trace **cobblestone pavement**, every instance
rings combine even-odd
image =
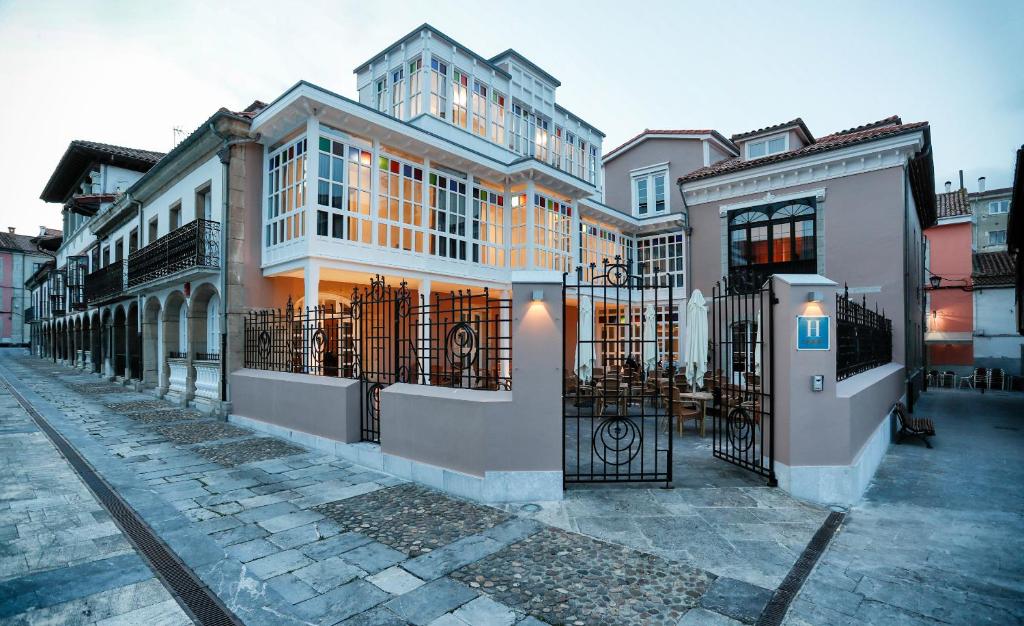
[[[493,625],[679,623],[753,624],[770,592],[672,559],[560,530],[520,514],[457,499],[333,457],[205,417],[147,421],[132,418],[144,412],[155,416],[178,411],[167,404],[151,405],[152,396],[116,388],[94,389],[97,378],[37,359],[0,352],[0,370],[128,502],[200,578],[247,624],[432,624],[438,626]]]
[[[37,425],[4,387],[0,386],[0,563],[0,623],[13,625],[32,624],[161,624],[166,626],[192,623],[108,515]]]
[[[1024,393],[978,392],[937,389],[924,394],[915,409],[915,415],[933,418],[937,431],[932,450],[915,441],[891,448],[861,504],[852,509],[846,521],[795,600],[785,623],[792,626],[874,624],[1024,624],[1024,492],[1020,487],[1024,480]]]

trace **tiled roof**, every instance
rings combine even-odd
[[[796,126],[801,129],[811,143],[815,141],[813,136],[802,119],[799,117],[793,120],[750,131],[735,134],[731,136],[731,141],[738,141],[750,137],[789,127]]]
[[[967,193],[965,189],[959,189],[951,192],[936,194],[937,214],[938,219],[970,215],[972,212]]]
[[[644,130],[621,144],[605,154],[601,159],[606,160],[616,155],[625,147],[642,138],[649,135],[711,135],[726,145],[734,148],[732,142],[717,131],[712,129],[644,129]]]
[[[40,252],[33,240],[32,236],[6,232],[0,232],[0,249],[28,252]]]
[[[972,277],[975,285],[988,286],[1012,286],[1014,282],[1015,267],[1011,254],[1007,251],[974,253],[972,260],[973,270]]]
[[[83,140],[73,140],[70,147],[80,147],[90,151],[106,154],[113,156],[148,162],[154,164],[164,156],[164,153],[140,149]]]
[[[903,123],[897,115],[882,120],[828,135],[817,140],[813,143],[798,149],[751,160],[745,160],[740,157],[734,157],[694,171],[679,178],[682,182],[692,181],[798,158],[901,134],[928,127],[928,122]]]

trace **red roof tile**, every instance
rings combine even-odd
[[[964,188],[946,193],[936,194],[937,215],[938,219],[970,215],[972,214],[967,192]]]
[[[732,134],[731,141],[737,141],[776,130],[795,126],[801,129],[806,136],[810,143],[814,143],[815,139],[807,127],[802,118],[798,117],[793,120],[742,133]]]
[[[927,127],[929,122],[919,122],[903,124],[897,115],[888,118],[828,135],[819,139],[814,143],[797,149],[752,160],[745,160],[739,157],[730,158],[697,170],[679,178],[680,181],[687,182],[784,161],[795,159],[810,155],[846,147],[874,140],[898,135]]]

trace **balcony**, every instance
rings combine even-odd
[[[48,277],[50,300],[52,313],[56,315],[62,315],[67,312],[65,292],[66,278],[66,274],[64,269],[56,269],[50,271]]]
[[[86,301],[89,305],[106,300],[112,299],[124,293],[126,288],[127,268],[127,260],[123,259],[114,262],[89,274],[85,278],[84,292]]]
[[[67,292],[70,309],[74,311],[86,310],[86,302],[84,292],[84,284],[88,262],[88,257],[84,256],[68,256],[66,274]]]
[[[220,223],[205,220],[196,220],[160,238],[139,250],[129,255],[127,266],[127,287],[132,288],[193,269],[218,269],[220,265]]]
[[[753,293],[762,288],[765,282],[774,274],[815,274],[817,270],[816,259],[761,264],[745,267],[732,267],[729,272],[728,279],[728,292],[742,294]]]

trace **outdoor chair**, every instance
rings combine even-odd
[[[960,377],[956,385],[956,389],[965,389],[963,388],[974,389],[974,375],[964,376]]]
[[[987,388],[988,382],[988,369],[983,367],[981,368],[975,368],[971,378],[972,378],[972,385],[974,389],[979,389],[983,392]]]
[[[1005,388],[1006,378],[1004,370],[1000,368],[989,369],[988,378],[988,388],[991,389],[1004,390]]]
[[[679,434],[682,434],[683,429],[686,420],[694,420],[696,425],[699,429],[701,436],[704,437],[704,424],[703,413],[699,402],[689,399],[683,399],[680,395],[680,391],[676,388],[672,388],[672,415],[677,421]]]
[[[944,387],[955,388],[956,384],[956,374],[953,370],[948,370],[941,373],[939,380],[939,386]]]
[[[899,426],[896,443],[901,444],[905,436],[911,436],[920,438],[928,448],[933,448],[927,438],[935,435],[935,430],[933,422],[929,419],[925,418],[914,418],[908,416],[906,406],[901,402],[897,402],[892,409],[897,418]]]

